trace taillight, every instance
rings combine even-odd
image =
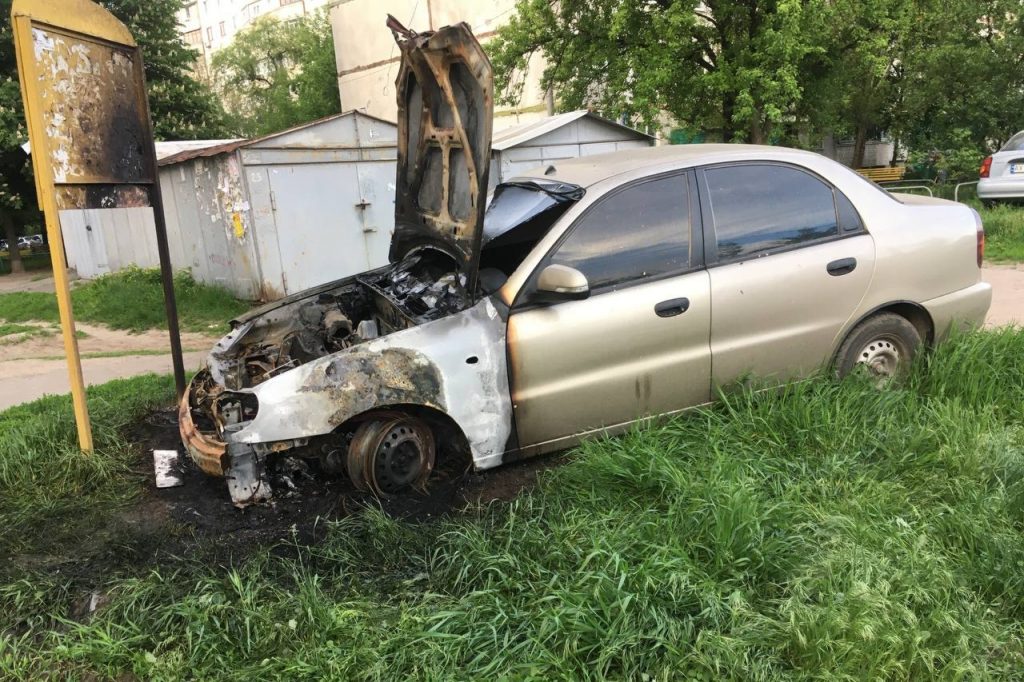
[[[979,175],[980,178],[989,178],[993,157],[988,155],[984,160],[980,168]]]

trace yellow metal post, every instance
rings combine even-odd
[[[94,447],[73,314],[67,270],[52,171],[47,150],[47,137],[42,118],[42,108],[37,91],[25,86],[37,79],[34,59],[32,57],[33,46],[31,21],[28,16],[16,16],[12,10],[12,21],[22,94],[32,150],[33,167],[39,205],[43,210],[51,257],[64,346],[67,360],[73,405],[80,447],[83,452],[90,453]]]

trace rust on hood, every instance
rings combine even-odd
[[[416,33],[404,27],[389,14],[388,22],[403,56],[396,84],[398,111],[398,155],[396,191],[395,228],[389,259],[396,263],[417,247],[432,247],[449,255],[467,280],[467,289],[475,291],[490,160],[493,107],[493,87],[492,66],[466,22],[441,28],[435,32]]]

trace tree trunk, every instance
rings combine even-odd
[[[866,147],[867,137],[867,126],[859,124],[856,129],[854,150],[852,164],[852,168],[861,168],[863,165]]]
[[[722,134],[723,142],[728,143],[733,141],[735,133],[733,121],[734,105],[734,99],[727,96],[722,100]]]
[[[896,167],[898,160],[900,145],[900,139],[898,135],[893,137],[893,150],[892,155],[890,161],[890,167]]]
[[[6,239],[8,244],[11,263],[11,272],[15,274],[24,272],[24,266],[22,262],[18,245],[18,237],[16,233],[16,227],[10,214],[6,212],[0,211],[0,222],[2,222]]]
[[[751,122],[749,136],[749,143],[754,144],[761,145],[765,143],[766,136],[765,133],[765,126],[763,125],[759,115],[755,109],[755,117]]]

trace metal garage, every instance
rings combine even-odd
[[[386,262],[393,222],[394,177],[397,154],[395,124],[357,112],[347,112],[262,138],[206,144],[197,143],[160,160],[160,174],[173,267],[190,269],[197,280],[223,285],[242,298],[270,300]],[[138,208],[62,212],[61,221],[70,265],[86,278],[133,264],[148,267],[157,263],[151,210]]]
[[[653,136],[596,115],[586,110],[577,110],[498,131],[493,135],[492,150],[492,160],[489,183],[491,187],[510,178],[519,173],[557,160],[610,152],[630,148],[653,146],[656,140]]]

